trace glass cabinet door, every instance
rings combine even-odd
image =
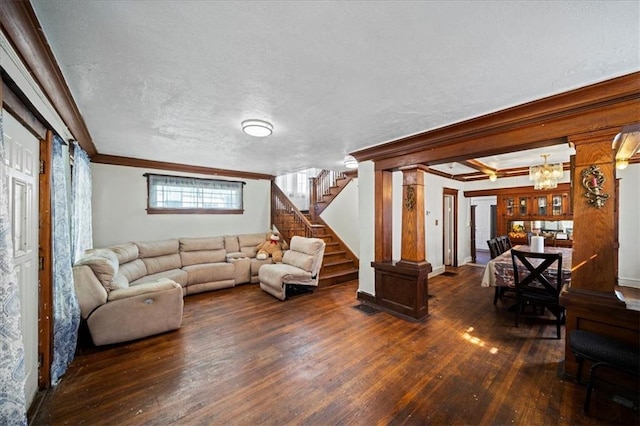
[[[563,197],[561,194],[557,194],[552,196],[552,215],[556,216],[558,215],[562,215],[563,213]]]
[[[505,205],[506,209],[505,211],[506,216],[514,216],[514,208],[515,201],[513,197],[506,197],[505,200]]]
[[[537,199],[537,215],[540,216],[545,216],[548,214],[547,203],[547,197],[546,195],[544,196],[538,196]]]
[[[519,197],[518,206],[518,214],[521,216],[527,216],[528,214],[528,198],[526,197]]]

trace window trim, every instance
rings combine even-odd
[[[147,214],[244,214],[244,186],[247,182],[232,180],[205,178],[176,175],[169,175],[153,173],[147,173],[143,174],[147,181]],[[240,184],[241,194],[240,200],[241,202],[241,208],[237,209],[205,208],[183,208],[169,207],[171,208],[153,207],[150,205],[151,195],[151,181],[150,177],[161,177],[185,179],[213,182],[234,183]]]

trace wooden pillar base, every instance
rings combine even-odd
[[[410,321],[418,321],[424,319],[428,314],[428,274],[433,270],[429,262],[416,262],[400,261],[398,262],[372,262],[371,266],[375,269],[375,298],[373,303],[391,314]]]

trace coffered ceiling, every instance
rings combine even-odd
[[[342,170],[342,157],[351,152],[640,70],[640,3],[628,1],[556,1],[552,2],[416,1],[303,2],[287,1],[82,1],[32,0],[33,7],[99,153],[104,154],[276,175],[312,167]],[[549,162],[568,161],[570,147],[561,145],[533,152],[511,154],[479,159],[483,164],[501,170],[543,162],[539,154],[550,153]],[[271,136],[259,139],[241,133],[241,121],[254,118],[269,121],[275,127]],[[474,171],[459,163],[434,166],[445,173]]]

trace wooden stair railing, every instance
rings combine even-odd
[[[298,209],[273,181],[271,198],[272,210],[272,223],[288,243],[294,235],[306,237],[322,238],[326,244],[325,254],[323,260],[323,265],[320,271],[319,287],[325,287],[353,280],[358,278],[359,268],[358,258],[329,226],[319,218],[313,220]]]
[[[322,170],[316,178],[310,178],[310,204],[309,211],[312,219],[314,220],[318,218],[322,212],[352,179],[353,173],[338,172],[326,170]]]
[[[324,227],[321,225],[313,225],[309,220],[291,201],[282,191],[275,182],[272,181],[271,188],[271,219],[272,223],[278,230],[283,237],[288,241],[295,235],[309,238],[316,236],[319,230]]]

